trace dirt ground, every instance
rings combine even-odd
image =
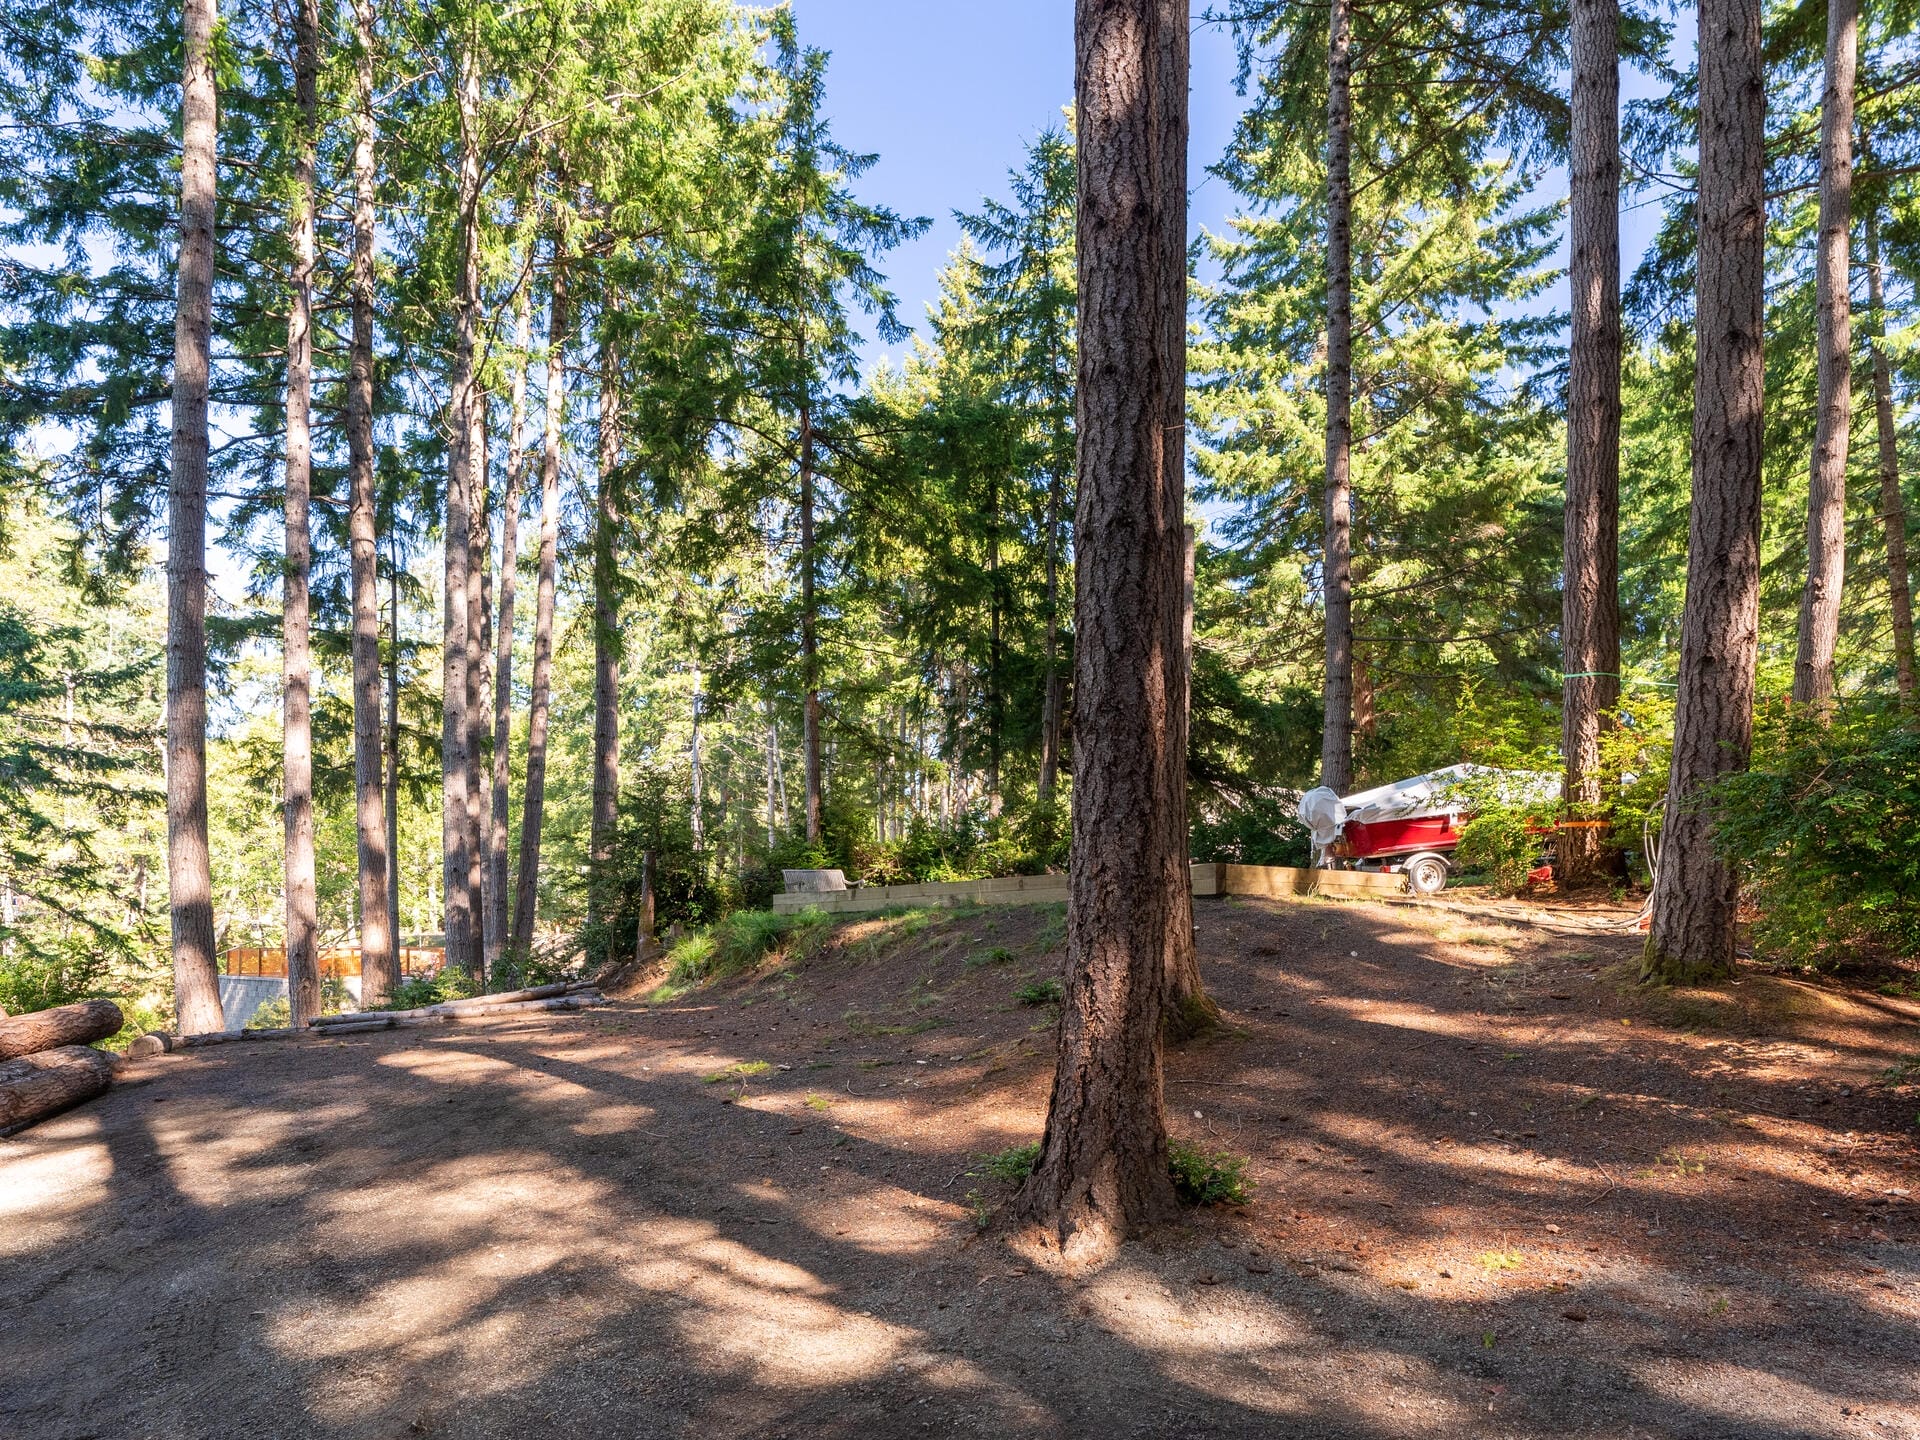
[[[1920,1437],[1920,1004],[1753,973],[1717,994],[1641,995],[1619,978],[1636,942],[1590,911],[1551,929],[1411,906],[1223,901],[1199,903],[1202,963],[1232,1027],[1169,1058],[1169,1104],[1176,1136],[1247,1155],[1258,1192],[1243,1210],[1206,1210],[1095,1271],[1070,1275],[976,1223],[1007,1195],[977,1157],[1038,1136],[1051,1062],[1051,1009],[1017,1004],[1016,988],[1059,971],[1065,920],[1058,907],[913,914],[853,923],[813,957],[651,1006],[634,1000],[584,1015],[210,1050],[146,1062],[105,1098],[0,1145],[0,1437],[36,1440],[106,1437],[472,1437],[1307,1436]]]

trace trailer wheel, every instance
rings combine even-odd
[[[1437,855],[1428,854],[1416,857],[1405,866],[1405,872],[1411,889],[1416,895],[1429,896],[1437,894],[1445,888],[1448,878],[1448,866],[1445,860]]]

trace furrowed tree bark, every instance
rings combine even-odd
[[[619,520],[618,482],[620,409],[618,350],[610,335],[602,334],[601,349],[596,518],[593,545],[593,577],[595,672],[594,695],[594,766],[590,844],[590,923],[604,914],[604,894],[616,826],[619,789],[619,743],[618,680],[620,649],[616,532]]]
[[[561,447],[565,415],[565,350],[568,334],[567,268],[564,223],[557,233],[552,264],[544,402],[545,406],[541,477],[541,502],[527,753],[520,850],[511,944],[516,968],[525,965],[536,919],[537,887],[543,822],[550,699],[555,595]]]
[[[467,776],[469,771],[468,572],[476,331],[479,305],[478,209],[481,179],[477,140],[478,78],[470,50],[462,59],[457,85],[461,122],[457,209],[460,255],[455,321],[455,348],[448,421],[447,517],[444,538],[442,796],[444,929],[447,963],[472,975],[476,923],[470,887],[472,857],[468,852]]]
[[[1601,743],[1619,703],[1618,518],[1622,340],[1619,301],[1619,243],[1618,0],[1574,0],[1572,15],[1572,117],[1570,209],[1572,324],[1568,394],[1568,448],[1564,534],[1563,629],[1563,711],[1564,799],[1574,819],[1593,820],[1604,802]],[[1568,886],[1590,882],[1612,868],[1604,830],[1563,830],[1556,840],[1561,878]]]
[[[1063,506],[1064,480],[1057,465],[1049,472],[1046,520],[1045,583],[1046,632],[1045,637],[1044,689],[1038,795],[1043,803],[1051,798],[1057,785],[1063,728],[1064,686],[1059,659],[1059,603],[1060,525]]]
[[[400,801],[399,784],[400,739],[398,705],[399,687],[399,664],[402,642],[399,584],[401,559],[396,538],[390,546],[389,563],[390,642],[386,673],[386,761],[385,780],[389,910],[395,947],[395,961],[391,979],[398,984],[401,968],[398,955],[403,931],[400,881],[401,859],[398,818]]]
[[[491,728],[489,708],[490,580],[491,553],[488,491],[490,476],[489,396],[476,384],[471,418],[472,426],[467,575],[467,670],[466,825],[467,883],[474,926],[471,947],[471,973],[486,978],[487,912],[486,834],[488,809],[484,761]]]
[[[1857,0],[1828,0],[1828,26],[1821,130],[1821,189],[1816,277],[1818,404],[1808,503],[1808,570],[1800,609],[1793,688],[1794,702],[1825,707],[1835,694],[1835,664],[1845,567],[1846,485],[1852,411],[1851,379],[1850,242],[1854,93],[1858,36]]]
[[[398,864],[388,823],[388,806],[399,804],[391,782],[383,786],[383,754],[376,472],[373,432],[374,390],[373,366],[376,199],[374,88],[374,18],[371,0],[355,0],[355,140],[353,156],[354,192],[350,356],[346,415],[350,479],[349,529],[351,582],[355,813],[363,1005],[381,1004],[400,979],[396,946],[397,906],[390,868]],[[294,1024],[305,1024],[296,1006]]]
[[[823,780],[816,613],[815,540],[814,440],[810,402],[803,401],[799,415],[799,482],[801,597],[801,647],[803,702],[804,803],[806,844],[818,848],[823,842]],[[804,341],[801,350],[804,370]]]
[[[294,14],[296,103],[300,114],[290,223],[293,263],[287,343],[285,496],[284,501],[285,567],[283,578],[283,735],[285,952],[292,1023],[302,1025],[320,1013],[321,999],[317,957],[318,926],[313,795],[313,754],[310,657],[312,313],[315,254],[315,149],[318,132],[317,78],[319,34],[318,0],[299,0]]]
[[[1194,647],[1197,529],[1185,521],[1185,437],[1187,282],[1185,197],[1187,193],[1188,100],[1190,67],[1188,23],[1167,25],[1156,53],[1159,69],[1158,94],[1165,111],[1157,137],[1160,150],[1157,184],[1163,197],[1179,197],[1177,223],[1162,223],[1159,234],[1163,252],[1156,276],[1158,287],[1159,350],[1174,379],[1161,389],[1162,475],[1177,526],[1179,673],[1174,731],[1168,738],[1169,783],[1178,797],[1178,830],[1170,840],[1181,859],[1181,885],[1167,898],[1172,911],[1168,921],[1180,934],[1167,942],[1168,972],[1166,1033],[1178,1042],[1213,1029],[1221,1020],[1219,1008],[1206,993],[1193,937],[1189,831],[1187,827],[1188,738],[1190,732]]]
[[[1879,234],[1878,204],[1869,211],[1865,227],[1870,309],[1870,325],[1881,514],[1887,557],[1889,600],[1894,643],[1897,691],[1904,701],[1912,702],[1915,695],[1915,638],[1906,534],[1907,522],[1900,476],[1890,368],[1884,345],[1885,301]]]
[[[501,506],[501,560],[494,673],[494,727],[488,844],[489,900],[486,961],[489,975],[496,975],[507,951],[511,902],[508,870],[512,663],[517,562],[517,530],[525,452],[526,376],[531,321],[527,290],[523,285],[517,297],[515,332],[516,359],[511,382],[506,486]]]
[[[1763,424],[1764,212],[1764,77],[1759,0],[1703,0],[1699,7],[1700,103],[1696,384],[1688,569],[1669,791],[1642,978],[1669,983],[1697,983],[1727,976],[1733,969],[1737,887],[1735,871],[1716,853],[1705,794],[1723,775],[1745,768],[1750,754],[1757,637]]]
[[[1185,131],[1186,79],[1170,82],[1189,35],[1185,0],[1076,0],[1076,53],[1080,334],[1077,441],[1075,719],[1076,762],[1068,936],[1069,987],[1059,1027],[1059,1057],[1040,1154],[1016,1206],[1072,1258],[1092,1258],[1177,1210],[1168,1170],[1162,1079],[1163,1027],[1169,982],[1192,940],[1185,807],[1185,670],[1181,647],[1185,477],[1169,468],[1167,425],[1186,377],[1171,306],[1178,288],[1166,269],[1185,233],[1185,190],[1174,170],[1172,130]]]
[[[121,1009],[111,1001],[96,999],[0,1019],[0,1061],[66,1046],[84,1045],[116,1035],[125,1023]]]
[[[1330,15],[1327,162],[1328,234],[1327,238],[1326,457],[1323,577],[1325,617],[1325,682],[1321,784],[1343,793],[1352,787],[1352,694],[1351,451],[1352,447],[1351,298],[1351,0],[1332,0]]]
[[[183,0],[182,158],[169,502],[166,756],[169,886],[176,1014],[183,1033],[200,1033],[222,1029],[210,868],[206,782],[206,513],[209,459],[208,416],[217,157],[217,93],[211,58],[215,0]]]
[[[8,1135],[99,1095],[110,1086],[115,1063],[110,1054],[83,1046],[68,1046],[21,1057],[0,1065],[0,1135]]]

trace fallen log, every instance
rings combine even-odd
[[[551,1003],[588,995],[603,999],[595,988],[556,984],[531,990],[465,998],[407,1010],[348,1012],[314,1018],[309,1024],[323,1032],[375,1022],[472,1013],[489,1013],[519,1005],[554,1008]]]
[[[37,1052],[0,1063],[0,1136],[10,1135],[105,1092],[111,1082],[115,1066],[113,1055],[81,1045],[70,1045]]]
[[[364,1023],[383,1016],[412,1016],[441,1013],[458,1009],[559,997],[565,995],[571,987],[570,982],[558,982],[500,994],[468,997],[402,1011],[376,1011],[344,1012],[312,1018],[307,1024],[316,1028],[330,1028],[342,1025]]]
[[[133,1042],[127,1053],[132,1058],[142,1058],[235,1042],[296,1038],[327,1038],[395,1029],[469,1021],[531,1012],[580,1010],[607,1004],[604,995],[590,990],[564,995],[555,995],[535,1000],[481,1005],[464,1004],[459,1008],[435,1007],[393,1012],[356,1012],[349,1016],[327,1017],[335,1022],[311,1031],[284,1028],[188,1035],[152,1031]]]
[[[115,1035],[125,1024],[119,1006],[108,1000],[96,999],[0,1019],[0,1061],[67,1046],[81,1046]]]

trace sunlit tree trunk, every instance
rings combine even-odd
[[[1686,592],[1670,780],[1643,976],[1683,984],[1724,977],[1733,970],[1737,881],[1733,868],[1715,851],[1712,814],[1699,801],[1720,777],[1745,768],[1750,754],[1758,622],[1763,396],[1765,91],[1759,0],[1703,0],[1698,9],[1700,70],[1697,340],[1692,491]]]
[[[1835,693],[1835,662],[1845,570],[1846,487],[1852,408],[1851,376],[1850,247],[1853,122],[1858,20],[1856,0],[1828,0],[1828,27],[1822,112],[1819,232],[1816,267],[1818,402],[1808,502],[1808,568],[1799,618],[1793,692],[1796,703],[1826,705]]]
[[[1906,536],[1907,522],[1899,468],[1890,367],[1884,344],[1885,305],[1877,206],[1869,213],[1866,224],[1867,258],[1872,339],[1871,344],[1881,510],[1887,560],[1889,593],[1898,693],[1905,700],[1911,702],[1915,695],[1915,634]]]
[[[490,396],[476,384],[471,415],[472,428],[467,572],[467,673],[466,818],[465,849],[468,865],[469,906],[474,919],[469,972],[485,978],[488,945],[487,924],[489,909],[486,839],[489,807],[485,758],[491,731],[489,680],[490,644],[491,552],[489,510],[490,454]]]
[[[318,926],[313,798],[313,745],[311,707],[310,606],[311,539],[309,517],[311,490],[312,310],[315,255],[314,195],[319,23],[317,0],[300,0],[295,13],[295,95],[300,115],[290,219],[293,265],[287,343],[285,500],[285,570],[283,580],[283,725],[285,954],[292,1025],[302,1028],[321,1011],[317,952]]]
[[[176,1017],[182,1033],[217,1032],[224,1024],[219,995],[210,866],[206,780],[206,515],[209,460],[209,389],[217,156],[217,96],[211,53],[215,16],[214,0],[182,0],[183,65],[181,180],[167,572],[168,594],[166,757],[169,881]]]
[[[1563,742],[1565,798],[1575,820],[1592,821],[1604,799],[1600,744],[1619,702],[1618,515],[1622,343],[1619,304],[1619,249],[1618,0],[1574,0],[1572,30],[1572,135],[1570,175],[1571,321],[1563,587]],[[1562,831],[1556,841],[1562,881],[1570,885],[1592,881],[1607,865],[1603,831],[1582,827]]]
[[[383,787],[376,469],[373,436],[374,386],[373,365],[376,199],[373,30],[373,0],[355,0],[355,112],[353,246],[351,284],[351,331],[346,421],[349,453],[349,521],[351,588],[355,807],[363,1005],[381,1004],[400,978],[395,942],[398,921],[392,870],[399,863],[388,808],[397,815],[398,796],[391,779]]]
[[[823,837],[823,780],[818,655],[817,651],[814,441],[810,403],[803,402],[799,413],[799,500],[801,595],[801,643],[802,683],[804,692],[803,739],[806,838],[808,846],[819,847]]]
[[[701,668],[696,658],[692,665],[692,692],[690,706],[691,730],[689,750],[691,773],[690,830],[695,853],[702,851],[705,843],[703,794],[705,777],[702,750],[701,721],[702,717]]]
[[[590,847],[592,874],[589,894],[590,920],[604,915],[604,894],[616,826],[619,794],[619,745],[618,683],[620,651],[618,579],[616,559],[620,441],[619,355],[611,337],[603,333],[601,341],[597,492],[592,567],[595,669],[594,692],[594,757]]]
[[[523,286],[516,297],[515,358],[511,382],[506,484],[501,506],[501,555],[494,671],[494,723],[488,842],[488,918],[486,928],[486,961],[489,975],[496,975],[509,943],[509,792],[511,780],[512,662],[514,635],[518,525],[525,451],[526,373],[531,321],[527,288]]]
[[[1326,416],[1323,579],[1325,619],[1325,678],[1321,784],[1343,792],[1352,784],[1351,451],[1352,447],[1351,358],[1351,0],[1332,0],[1330,15],[1327,155],[1327,333],[1325,378]]]
[[[541,475],[541,503],[525,783],[511,945],[515,961],[523,964],[530,950],[535,922],[544,808],[551,684],[560,476],[560,453],[565,421],[566,391],[565,353],[569,337],[568,276],[563,226],[554,242],[544,398],[545,407]]]
[[[468,779],[470,760],[468,593],[475,392],[475,352],[479,305],[479,200],[482,181],[477,141],[479,82],[469,42],[457,82],[460,122],[456,223],[460,258],[454,320],[455,339],[448,422],[447,516],[444,531],[443,701],[442,754],[443,905],[447,963],[473,974],[477,916],[472,905]]]
[[[1059,1027],[1059,1057],[1039,1159],[1016,1204],[1069,1254],[1098,1255],[1138,1229],[1174,1214],[1162,1092],[1162,1035],[1169,984],[1192,940],[1185,800],[1186,670],[1182,654],[1184,475],[1170,467],[1169,425],[1184,387],[1183,323],[1185,195],[1186,59],[1189,21],[1186,0],[1077,0],[1076,18],[1080,359],[1078,396],[1075,781],[1068,934],[1068,991]],[[1167,269],[1182,255],[1180,281]]]
[[[395,942],[395,962],[393,978],[397,982],[400,977],[399,951],[402,926],[400,873],[399,820],[400,795],[399,786],[400,735],[399,728],[399,665],[402,640],[399,590],[400,554],[396,537],[390,546],[389,569],[390,646],[387,660],[386,683],[386,722],[385,779],[389,909]]]

